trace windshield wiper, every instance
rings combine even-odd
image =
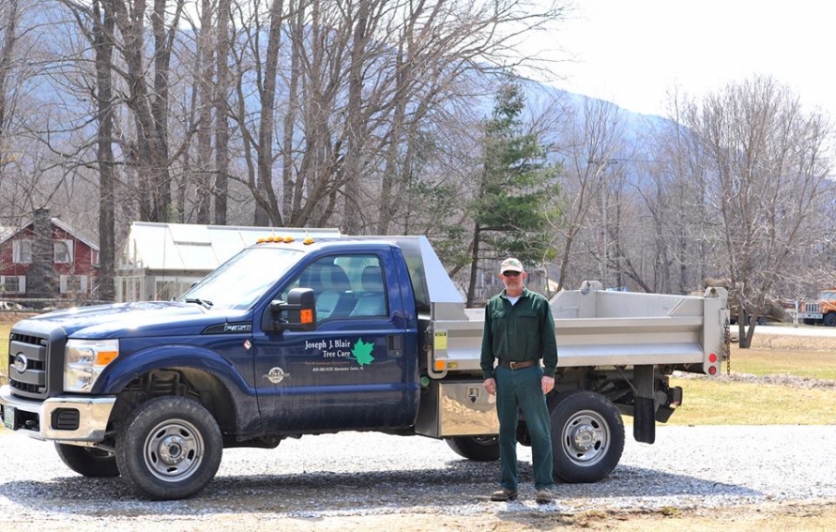
[[[187,303],[196,303],[208,309],[212,307],[214,305],[211,301],[199,299],[200,298],[188,298],[184,300]]]

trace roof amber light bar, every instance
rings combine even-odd
[[[295,238],[289,235],[287,236],[278,236],[272,235],[265,237],[259,237],[256,242],[257,244],[270,243],[291,243],[295,242]],[[307,237],[303,241],[304,245],[309,245],[317,242],[309,236],[305,236]]]

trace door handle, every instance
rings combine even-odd
[[[403,352],[403,335],[389,335],[387,338],[387,350],[390,356],[394,357],[398,357],[402,356]]]

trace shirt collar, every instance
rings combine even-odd
[[[529,293],[530,293],[528,289],[524,287],[522,292],[519,297],[520,299],[528,297]],[[499,296],[505,299],[509,299],[509,297],[507,294],[505,289],[503,289]]]

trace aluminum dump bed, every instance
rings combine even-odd
[[[716,373],[727,354],[728,327],[727,292],[721,288],[709,288],[703,296],[668,295],[604,291],[598,282],[586,281],[579,290],[561,291],[550,302],[555,321],[558,350],[558,367],[664,365],[675,365],[679,368],[702,373]],[[462,303],[433,303],[433,316],[427,327],[432,343],[428,363],[431,377],[440,378],[451,372],[478,372],[484,313],[484,309],[465,309]]]

